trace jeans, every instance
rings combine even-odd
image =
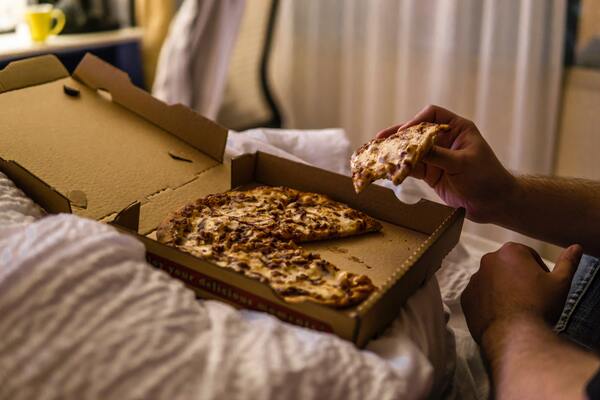
[[[584,255],[581,260],[574,276],[568,296],[562,313],[554,329],[560,335],[590,350],[596,351],[600,351],[600,271],[600,260],[590,256]]]

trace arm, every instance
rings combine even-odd
[[[551,326],[559,317],[574,273],[578,265],[582,250],[579,245],[569,246],[560,256],[553,271],[549,271],[535,252],[526,246],[510,243],[495,252],[482,257],[480,269],[472,278],[464,292],[461,301],[469,329],[473,337],[479,344],[490,371],[496,399],[582,399],[588,381],[600,367],[600,361],[595,355],[584,351],[560,338],[552,331]]]
[[[497,322],[488,328],[482,338],[482,347],[492,373],[497,399],[539,398],[544,399],[584,399],[584,388],[600,366],[598,358],[561,339],[555,335],[544,321],[532,316],[522,315],[509,320]]]
[[[589,254],[600,256],[600,183],[581,179],[567,178],[550,178],[530,176],[521,176],[516,179],[517,187],[511,199],[494,219],[494,223],[520,232],[527,235],[562,246],[572,243],[580,243]]]
[[[563,246],[574,242],[582,244],[588,253],[600,256],[600,184],[578,179],[531,177],[515,177],[504,168],[475,125],[470,121],[437,106],[429,106],[404,125],[391,127],[379,133],[377,137],[387,137],[401,127],[407,127],[424,121],[450,124],[450,130],[440,136],[424,163],[416,164],[411,176],[425,180],[448,205],[466,208],[468,218],[476,222],[497,224],[519,232]]]

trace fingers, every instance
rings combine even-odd
[[[576,271],[583,252],[583,248],[579,245],[575,244],[570,246],[561,252],[556,262],[555,267],[552,273],[554,275],[561,279],[571,280]]]
[[[411,119],[400,126],[400,130],[417,124],[422,122],[443,123],[441,124],[449,123],[453,119],[457,117],[457,115],[446,109],[435,105],[429,105],[424,108]]]
[[[541,257],[535,250],[528,246],[525,246],[534,259],[545,272],[550,272],[550,270]]]
[[[419,112],[410,120],[402,124],[393,126],[385,129],[377,133],[376,138],[386,138],[396,132],[400,129],[404,129],[422,122],[443,123],[448,123],[453,119],[458,117],[457,115],[446,109],[435,105],[428,105]]]
[[[376,138],[386,138],[395,133],[396,133],[401,125],[396,125],[389,127],[377,133]]]
[[[464,164],[464,154],[462,150],[452,150],[438,146],[433,146],[429,153],[424,157],[424,162],[439,168],[450,174],[462,172]]]
[[[411,171],[410,176],[415,178],[418,179],[424,179],[426,175],[426,165],[422,162],[418,162],[420,163],[415,164]]]
[[[537,251],[530,247],[520,243],[508,242],[503,245],[503,248],[507,248],[510,251],[517,252],[515,251],[521,252],[528,255],[532,257],[537,264],[546,272],[550,272],[550,270]]]

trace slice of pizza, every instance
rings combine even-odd
[[[409,175],[413,168],[431,149],[439,132],[450,129],[448,125],[424,122],[398,131],[394,134],[384,139],[374,139],[358,148],[353,154],[351,158],[352,179],[356,193],[360,193],[367,185],[376,180],[386,178],[392,181],[395,185],[399,185]]]
[[[338,308],[344,308],[358,304],[367,298],[376,288],[367,276],[342,271],[334,265],[323,259],[317,254],[306,251],[289,242],[270,243],[268,238],[263,246],[255,242],[250,248],[245,244],[238,243],[224,252],[225,257],[214,262],[221,267],[231,269],[267,284],[286,301],[294,303],[310,301]]]
[[[273,229],[273,234],[285,240],[292,240],[298,243],[319,240],[323,240],[358,235],[363,233],[380,231],[382,227],[380,223],[366,214],[350,207],[345,204],[335,201],[322,194],[308,193],[301,193],[299,197],[287,205],[279,224]]]
[[[381,230],[381,224],[369,216],[342,203],[337,202],[322,194],[302,192],[290,188],[261,186],[247,191],[233,191],[211,195],[206,198],[196,201],[211,208],[216,213],[234,218],[239,221],[252,225],[269,233],[283,240],[291,240],[295,242],[303,242],[351,236]]]

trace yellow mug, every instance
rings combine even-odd
[[[49,36],[59,34],[64,27],[66,20],[64,13],[59,9],[55,9],[51,4],[43,4],[41,5],[31,6],[27,7],[25,14],[25,18],[28,24],[32,40],[39,42],[44,42]]]

